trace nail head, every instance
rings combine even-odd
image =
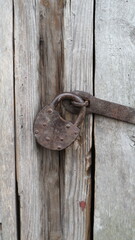
[[[50,138],[48,137],[45,138],[47,139],[45,140],[50,141]]]
[[[47,112],[51,114],[53,111],[50,107]]]
[[[57,149],[60,150],[61,150],[61,146],[58,146]]]
[[[40,132],[37,130],[35,130],[35,134],[38,134]]]

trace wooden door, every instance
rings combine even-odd
[[[111,240],[135,240],[135,126],[102,117],[89,115],[82,124],[80,134],[76,141],[68,148],[62,152],[46,150],[37,144],[33,135],[33,122],[38,111],[58,94],[64,91],[81,90],[88,92],[98,97],[133,107],[135,106],[135,98],[134,94],[135,84],[135,20],[134,16],[135,8],[134,0],[127,1],[105,0],[29,0],[0,0],[0,64],[1,140],[0,147],[1,165],[0,184],[1,188],[0,203],[0,240]],[[70,115],[66,113],[66,119]]]

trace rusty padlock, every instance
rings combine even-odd
[[[50,105],[45,106],[37,115],[34,124],[34,134],[38,143],[44,147],[48,149],[55,150],[62,150],[66,148],[73,143],[79,134],[80,130],[78,126],[80,125],[83,120],[85,116],[86,110],[85,102],[82,99],[82,98],[74,94],[70,93],[62,93],[55,98]],[[74,124],[64,119],[60,116],[59,112],[55,110],[55,109],[60,102],[61,101],[65,99],[70,99],[74,101],[82,104],[82,106],[79,114]]]

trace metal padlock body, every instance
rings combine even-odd
[[[79,124],[77,123],[73,124],[73,123],[66,120],[61,117],[59,113],[55,109],[56,105],[61,101],[61,98],[57,99],[49,105],[44,107],[37,115],[34,124],[34,134],[38,143],[44,147],[48,149],[55,150],[59,150],[59,151],[64,149],[70,145],[74,142],[78,135],[80,130],[77,125]],[[87,110],[83,109],[83,113]],[[61,94],[62,96],[65,94]]]
[[[51,113],[51,109],[50,106],[45,106],[39,113],[35,121],[34,128],[35,137],[36,137],[38,143],[44,147],[48,149],[55,150],[61,150],[69,146],[77,137],[79,133],[79,128],[75,126],[74,125],[74,124],[63,119],[60,115],[56,110],[53,110]]]

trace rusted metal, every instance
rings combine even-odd
[[[97,98],[86,92],[80,91],[74,91],[73,94],[77,94],[76,95],[81,97],[84,101],[88,101],[89,104],[88,105],[86,110],[86,114],[94,113],[95,114],[101,115],[106,117],[111,118],[125,122],[132,123],[130,124],[135,124],[135,109],[130,107],[107,101]],[[70,100],[70,102],[66,100],[67,101],[63,101],[63,103],[67,111],[77,114],[79,110],[79,104],[74,101],[72,103]]]
[[[75,91],[71,93],[63,93],[59,95],[53,100],[51,104],[44,107],[38,114],[35,120],[34,125],[34,134],[36,138],[38,143],[44,147],[53,150],[62,150],[66,148],[73,143],[79,134],[80,129],[78,127],[84,119],[86,113],[88,114],[92,113],[119,120],[130,123],[135,124],[135,109],[125,106],[97,98],[88,93],[80,91]],[[55,110],[57,106],[62,100],[65,107],[69,112],[79,114],[74,124],[71,122],[64,119],[60,116],[59,112]],[[87,110],[85,109],[87,105]]]
[[[80,130],[78,126],[79,126],[85,117],[86,109],[86,107],[83,100],[78,96],[74,94],[70,93],[64,93],[59,95],[54,99],[50,105],[46,106],[38,113],[34,123],[34,134],[38,143],[44,147],[53,150],[59,150],[59,151],[68,147],[68,146],[74,142],[78,135]],[[74,124],[72,122],[68,121],[67,121],[60,116],[59,112],[55,110],[55,109],[60,101],[64,100],[65,99],[71,99],[74,101],[84,105],[85,106],[82,106],[78,116]]]

